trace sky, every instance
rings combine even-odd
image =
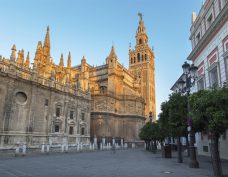
[[[16,44],[17,50],[24,49],[25,53],[30,52],[30,60],[33,60],[38,41],[44,41],[47,26],[49,25],[50,29],[51,51],[51,55],[55,63],[59,63],[61,53],[63,53],[66,65],[68,52],[71,51],[72,61],[72,65],[76,65],[80,64],[81,59],[84,55],[89,64],[96,66],[103,64],[110,51],[113,44],[120,63],[128,69],[128,57],[129,43],[134,47],[136,42],[135,37],[139,21],[138,12],[142,12],[144,22],[149,40],[150,47],[154,47],[155,59],[156,97],[157,116],[160,111],[160,106],[162,102],[168,99],[168,95],[171,93],[170,89],[182,72],[181,66],[184,62],[191,51],[191,44],[189,40],[191,21],[191,15],[193,11],[198,12],[202,4],[202,0],[123,0],[19,0],[0,0],[0,55],[7,58],[10,57],[12,44]]]

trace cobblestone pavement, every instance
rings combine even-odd
[[[184,158],[184,163],[181,164],[177,163],[177,158],[167,159],[161,158],[161,153],[154,154],[141,149],[128,150],[119,150],[114,153],[111,151],[76,153],[40,155],[21,157],[8,157],[0,158],[0,177],[207,177],[212,176],[212,168],[208,158],[199,158],[200,168],[198,169],[192,169],[188,167],[188,159]],[[223,168],[227,172],[228,163],[226,162]]]

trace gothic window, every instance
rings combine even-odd
[[[85,135],[85,128],[83,126],[81,129],[81,135]]]
[[[71,125],[71,127],[69,127],[69,134],[72,135],[73,135],[74,131],[74,129]]]
[[[147,61],[147,54],[145,54],[145,61]]]
[[[138,52],[137,57],[138,62],[140,62],[140,52],[139,54]]]
[[[142,44],[142,39],[139,39],[139,44]]]
[[[60,107],[57,107],[56,110],[56,117],[60,117]]]
[[[82,113],[81,116],[81,120],[84,121],[85,119],[85,113]]]
[[[101,94],[105,94],[107,92],[107,88],[105,86],[101,86],[100,88],[100,92]]]
[[[55,125],[55,132],[59,132],[59,125]]]
[[[48,106],[48,99],[45,99],[45,106]]]
[[[141,59],[143,62],[144,60],[144,56],[142,54]]]
[[[131,64],[133,64],[133,58],[131,58]]]
[[[74,111],[70,111],[70,119],[73,119],[74,113]]]
[[[79,78],[79,74],[76,74],[75,77],[77,80]]]
[[[134,64],[136,62],[136,58],[134,56]]]

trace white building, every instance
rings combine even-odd
[[[198,68],[198,79],[194,91],[208,88],[216,85],[221,87],[224,83],[228,81],[228,5],[227,0],[206,0],[197,16],[196,17],[196,13],[192,13],[192,22],[190,39],[192,44],[192,50],[190,54],[187,59],[192,61]],[[198,154],[206,155],[210,155],[210,150],[209,146],[210,140],[210,135],[202,133],[200,133],[197,139],[197,144]],[[220,154],[221,158],[228,159],[228,131],[220,138]]]
[[[213,86],[217,86],[221,87],[225,82],[228,83],[228,4],[228,0],[207,0],[202,6],[197,16],[195,12],[193,12],[192,17],[192,24],[190,30],[190,38],[192,45],[192,50],[190,54],[187,59],[192,61],[193,64],[198,67],[198,77],[195,86],[192,91],[198,91],[202,89],[206,89]],[[202,133],[199,133],[199,137],[195,139],[197,144],[198,154],[205,155],[210,155],[210,150],[209,146],[210,140],[210,135]],[[228,159],[228,130],[220,139],[220,154],[221,158]],[[171,90],[176,91],[175,83]]]

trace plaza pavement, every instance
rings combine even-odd
[[[192,169],[188,167],[188,160],[185,156],[183,164],[177,163],[177,159],[174,157],[171,159],[167,159],[161,158],[161,153],[154,154],[143,149],[130,149],[126,150],[119,150],[114,153],[111,151],[101,151],[77,153],[72,152],[70,153],[63,153],[46,155],[42,154],[30,155],[23,157],[0,157],[0,177],[208,177],[213,176],[212,167],[210,163],[210,158],[206,157],[198,157],[200,165],[200,169]],[[228,175],[228,162],[223,162],[223,171]]]

